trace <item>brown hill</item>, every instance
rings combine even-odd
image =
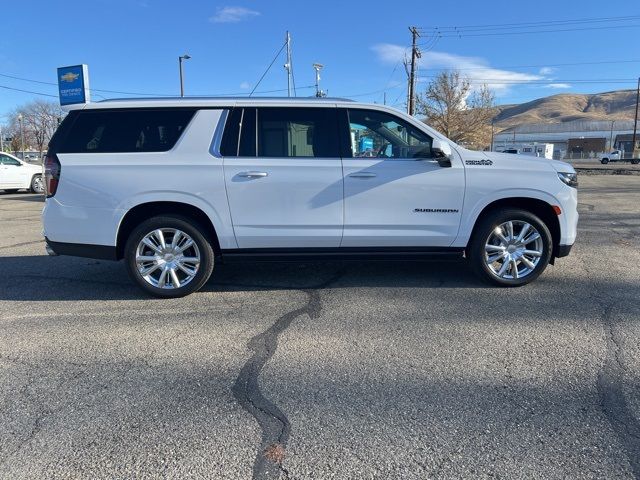
[[[559,123],[577,120],[634,120],[636,96],[636,90],[621,90],[596,94],[559,94],[534,100],[526,103],[514,105],[503,105],[498,107],[499,112],[495,118],[496,127],[507,128],[516,125],[528,123]]]

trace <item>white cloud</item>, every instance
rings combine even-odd
[[[239,88],[245,90],[250,88],[251,86],[248,81],[244,81],[240,84]]]
[[[544,79],[543,75],[517,72],[502,69],[492,68],[484,58],[461,56],[444,52],[431,51],[422,53],[422,57],[419,61],[419,66],[422,71],[429,70],[428,74],[433,76],[434,70],[457,70],[471,81],[472,86],[478,87],[485,84],[498,95],[504,94],[513,86],[538,81]],[[399,45],[387,44],[378,44],[371,48],[377,54],[380,61],[387,64],[393,64],[404,59],[408,49]],[[431,78],[420,78],[419,81],[429,81]]]
[[[555,72],[556,72],[557,69],[556,68],[548,67],[543,67],[539,70],[539,74],[542,75],[549,75]]]
[[[571,85],[567,83],[551,83],[546,86],[547,88],[558,89],[567,89],[572,88],[572,85]]]
[[[371,49],[378,54],[379,59],[384,63],[393,64],[404,59],[406,54],[409,52],[409,48],[404,47],[397,45],[383,43],[385,44],[380,44],[374,45]]]
[[[226,6],[222,8],[218,8],[215,15],[210,18],[210,21],[216,23],[235,23],[261,15],[260,12],[243,7]]]

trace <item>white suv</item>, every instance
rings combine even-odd
[[[118,260],[124,259],[132,279],[146,291],[160,297],[178,297],[200,289],[209,278],[216,262],[236,260],[334,258],[367,259],[374,258],[413,259],[438,256],[466,256],[479,276],[497,285],[518,286],[534,280],[554,259],[568,254],[577,234],[577,180],[575,170],[566,163],[538,158],[466,150],[417,120],[391,108],[336,99],[178,99],[114,100],[90,104],[69,113],[52,140],[45,161],[46,205],[42,215],[48,253]]]

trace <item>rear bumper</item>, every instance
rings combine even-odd
[[[558,249],[554,256],[558,258],[565,257],[569,255],[573,246],[572,244],[570,245],[559,245]]]
[[[54,242],[45,237],[47,251],[50,255],[49,250],[56,255],[74,256],[81,257],[116,261],[117,259],[116,247],[112,246],[85,244],[58,242]]]

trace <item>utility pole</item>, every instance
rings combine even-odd
[[[417,29],[414,25],[413,27],[409,27],[409,31],[411,32],[412,36],[412,49],[410,73],[409,82],[409,100],[408,111],[409,115],[414,115],[415,111],[415,84],[416,67],[417,59],[421,57],[420,49],[417,46],[417,38],[420,36]]]
[[[609,144],[609,150],[613,150],[614,149],[613,140],[613,132],[615,121],[614,119],[613,121],[611,121],[610,141]]]
[[[4,152],[4,140],[2,132],[2,127],[0,124],[0,152]]]
[[[291,61],[291,36],[288,30],[286,33],[286,63],[284,66],[287,72],[287,85],[288,97],[291,97],[292,64]]]
[[[634,121],[634,127],[632,141],[632,158],[636,159],[636,142],[637,132],[638,114],[640,99],[640,78],[639,76],[638,81],[636,100],[635,116]]]
[[[492,118],[491,123],[491,142],[490,151],[494,152],[494,124],[495,118]]]

